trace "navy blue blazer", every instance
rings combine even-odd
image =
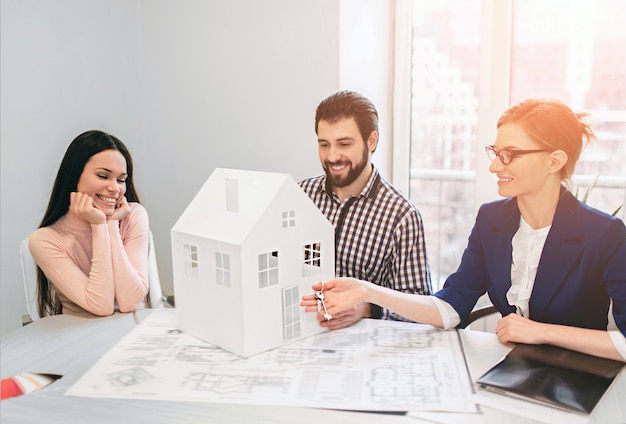
[[[607,330],[609,303],[613,299],[613,314],[617,325],[626,338],[626,228],[621,220],[590,207],[577,200],[569,191],[562,187],[557,209],[541,255],[529,304],[530,319],[540,322]],[[451,304],[461,317],[461,324],[465,321],[481,295],[487,292],[493,304],[504,317],[516,309],[507,303],[506,294],[511,285],[512,239],[520,225],[520,213],[516,198],[509,198],[482,205],[479,211],[460,265],[457,271],[448,277],[442,289],[434,295]]]

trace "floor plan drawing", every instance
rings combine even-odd
[[[177,330],[175,309],[158,309],[153,311],[70,388],[65,395],[76,396],[130,398],[237,403],[274,404],[352,410],[387,411],[475,411],[475,406],[471,401],[472,390],[457,331],[441,331],[428,326],[403,322],[365,319],[347,328],[315,335],[275,349],[246,358],[238,356]]]

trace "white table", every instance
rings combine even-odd
[[[1,342],[1,377],[5,377],[25,372],[60,373],[64,377],[42,390],[0,402],[0,421],[4,424],[41,422],[60,423],[194,423],[198,422],[233,423],[282,423],[315,424],[336,422],[366,424],[439,422],[498,423],[537,423],[522,413],[513,413],[483,406],[481,414],[425,414],[421,417],[292,407],[116,399],[110,399],[64,396],[65,392],[105,353],[136,325],[134,314],[117,314],[104,318],[82,318],[66,315],[45,318],[3,336]],[[510,348],[499,343],[494,334],[461,329],[461,336],[473,381],[497,362]],[[619,379],[591,416],[585,418],[584,422],[603,423],[626,423],[626,376],[623,371]],[[146,312],[142,311],[137,314],[139,318]]]

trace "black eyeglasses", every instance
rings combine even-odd
[[[491,161],[495,160],[496,156],[504,165],[510,164],[515,157],[519,155],[526,154],[544,152],[551,152],[551,150],[544,149],[522,150],[516,150],[518,149],[510,150],[504,149],[497,151],[494,145],[486,146],[485,147],[487,154]]]

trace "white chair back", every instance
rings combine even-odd
[[[148,274],[149,286],[149,299],[151,308],[162,308],[165,306],[163,300],[162,290],[159,277],[157,265],[156,254],[152,232],[149,233],[149,250],[148,254],[149,266]]]
[[[19,250],[23,284],[25,292],[28,316],[23,316],[23,324],[36,320],[40,318],[37,305],[37,292],[36,288],[37,284],[37,270],[35,262],[31,255],[28,245],[29,239],[27,238],[21,242]]]

